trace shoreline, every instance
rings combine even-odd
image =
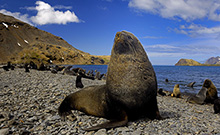
[[[30,73],[25,73],[23,69],[17,69],[7,72],[0,68],[0,88],[1,92],[0,97],[0,134],[2,130],[7,130],[11,134],[20,134],[24,133],[35,134],[86,134],[90,135],[105,134],[215,134],[220,133],[220,114],[214,114],[213,105],[208,104],[204,105],[191,104],[186,102],[187,95],[181,92],[183,98],[176,98],[168,96],[161,97],[158,93],[157,99],[160,113],[164,120],[150,120],[146,118],[130,122],[129,122],[127,126],[111,129],[110,130],[102,129],[97,131],[85,132],[83,129],[106,121],[106,119],[87,115],[78,111],[73,111],[73,112],[77,119],[73,121],[69,119],[63,122],[57,113],[57,109],[64,98],[71,93],[78,91],[79,89],[75,88],[75,76],[63,75],[59,73],[57,74],[53,74],[49,71],[44,71],[30,70]],[[82,78],[82,82],[85,86],[105,84],[105,81],[91,80]]]

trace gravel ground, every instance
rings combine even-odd
[[[220,114],[214,114],[213,105],[199,105],[186,103],[187,96],[183,96],[182,98],[177,98],[157,96],[159,109],[161,114],[165,119],[163,120],[155,120],[143,119],[132,122],[129,122],[127,126],[117,128],[108,130],[102,129],[97,131],[85,132],[83,129],[106,121],[106,119],[85,115],[84,113],[77,111],[72,111],[76,117],[77,121],[70,117],[66,121],[62,121],[57,113],[57,109],[64,98],[69,94],[79,90],[75,86],[75,76],[64,75],[60,74],[53,74],[48,71],[41,71],[31,70],[30,73],[25,73],[23,69],[16,69],[13,71],[4,71],[0,68],[0,134],[34,134],[38,135],[61,134],[65,135],[76,134],[99,135],[111,134],[128,135],[150,134],[148,135],[157,134],[211,134],[220,134]],[[81,79],[85,87],[91,85],[103,84],[106,82],[104,81]]]

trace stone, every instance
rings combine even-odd
[[[4,128],[6,129],[0,129],[0,135],[5,135],[9,134],[9,128]]]

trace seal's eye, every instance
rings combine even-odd
[[[128,39],[132,39],[131,36],[128,36]]]

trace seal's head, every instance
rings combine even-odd
[[[136,54],[142,52],[142,46],[138,39],[131,33],[124,31],[120,32],[117,32],[114,40],[113,52],[117,54]],[[139,44],[141,45],[136,45]]]
[[[211,80],[207,79],[204,81],[203,87],[209,88],[211,86],[212,82]]]
[[[175,88],[179,88],[179,84],[177,84],[176,83]]]

